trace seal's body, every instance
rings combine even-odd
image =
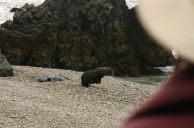
[[[91,70],[84,72],[82,76],[81,77],[81,81],[83,86],[88,87],[93,83],[100,83],[102,78],[107,75],[111,75],[113,72],[111,68],[107,67],[99,67],[93,70]]]

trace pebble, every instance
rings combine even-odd
[[[77,127],[82,128],[110,128],[115,127],[120,125],[127,115],[129,116],[136,108],[152,94],[157,90],[157,86],[153,86],[135,83],[130,81],[126,81],[115,77],[105,76],[100,84],[93,84],[88,88],[82,87],[80,79],[83,72],[78,72],[71,70],[66,70],[45,68],[41,68],[25,66],[13,66],[15,72],[13,77],[4,77],[0,78],[0,99],[1,103],[0,112],[0,127],[56,127],[64,127],[73,128]],[[64,76],[70,79],[66,82],[58,81],[60,82],[37,82],[37,80],[41,74],[46,74],[49,72],[60,76]],[[16,118],[11,119],[11,117],[8,121],[6,116],[14,112]],[[15,100],[12,104],[5,99],[11,99]],[[25,114],[25,119],[18,118],[23,116]]]

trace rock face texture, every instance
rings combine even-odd
[[[47,67],[53,67],[70,69],[86,71],[86,70],[93,69],[100,66],[108,66],[113,68],[116,75],[137,75],[153,73],[152,70],[154,66],[160,66],[167,65],[171,59],[170,54],[159,47],[155,45],[154,41],[145,33],[137,19],[137,17],[134,9],[129,10],[126,5],[124,0],[46,0],[44,3],[37,7],[27,4],[15,12],[13,19],[13,21],[7,21],[0,26],[0,47],[11,64],[36,66]]]
[[[10,65],[5,56],[0,53],[0,77],[4,77],[13,76],[13,67]]]

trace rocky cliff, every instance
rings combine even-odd
[[[44,3],[37,7],[27,4],[15,12],[13,19],[13,21],[7,21],[1,25],[0,32],[0,47],[11,64],[22,65],[28,65],[46,67],[53,67],[80,70],[84,71],[90,69],[100,66],[109,66],[113,68],[116,75],[137,75],[153,73],[151,67],[167,65],[171,59],[170,54],[159,47],[155,45],[154,41],[146,34],[139,23],[134,9],[129,10],[126,5],[124,0],[46,0]]]

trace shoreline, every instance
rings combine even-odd
[[[0,127],[64,127],[73,128],[77,127],[84,128],[110,128],[115,127],[121,125],[122,121],[131,113],[136,109],[138,105],[148,98],[157,88],[156,86],[152,86],[135,83],[107,76],[103,78],[101,84],[94,84],[88,88],[82,87],[80,84],[80,79],[82,72],[78,72],[69,70],[52,69],[22,66],[14,66],[14,76],[12,77],[0,78],[0,103],[1,101],[0,110]],[[60,74],[69,78],[71,80],[68,82],[46,82],[42,83],[36,82],[37,77],[42,74],[47,72],[55,72]]]

